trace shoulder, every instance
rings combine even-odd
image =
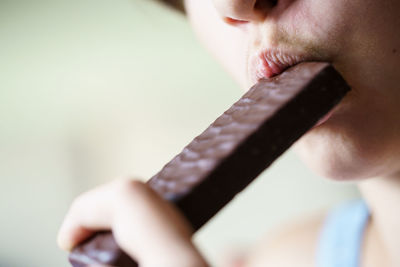
[[[265,238],[261,240],[252,253],[250,253],[246,267],[271,266],[290,267],[294,266],[301,267],[311,267],[315,265],[315,252],[317,248],[320,232],[325,220],[326,213],[320,213],[315,215],[297,219],[293,223],[287,224],[279,228],[268,234]]]

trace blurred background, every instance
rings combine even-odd
[[[0,267],[39,267],[69,266],[66,259],[67,255],[56,247],[56,233],[72,199],[83,191],[117,177],[129,175],[148,179],[242,94],[238,87],[197,42],[184,18],[148,0],[12,1],[0,0],[0,230]],[[356,197],[357,193],[351,185],[333,183],[314,176],[289,151],[195,236],[195,241],[212,264],[224,248],[234,246],[248,247],[264,234],[283,222],[295,217],[324,209],[347,199]]]

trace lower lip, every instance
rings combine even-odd
[[[278,52],[272,50],[268,51],[264,51],[261,53],[254,54],[249,63],[250,69],[249,68],[251,80],[253,84],[257,82],[261,79],[267,78],[267,79],[280,74],[289,67],[299,63],[306,60],[303,56],[294,53],[286,54],[282,52]]]
[[[290,64],[277,64],[272,62],[268,63],[265,59],[264,54],[261,54],[256,57],[253,57],[253,64],[251,64],[252,68],[250,73],[254,75],[253,78],[254,82],[258,82],[261,79],[266,78],[270,78],[275,75],[281,74],[286,68],[299,63],[303,60],[298,56],[290,62]],[[313,128],[317,127],[325,123],[333,116],[334,110],[331,110],[325,115],[315,124]]]

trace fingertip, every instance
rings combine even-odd
[[[73,242],[70,241],[72,240],[69,240],[68,236],[64,235],[62,232],[59,232],[58,236],[57,234],[57,244],[60,249],[67,251],[71,251],[73,247]]]
[[[57,236],[57,240],[56,240],[58,247],[62,249],[62,250],[69,251],[72,249],[72,243],[70,239],[69,238],[69,231],[70,227],[68,225],[67,219],[65,219],[62,224],[58,232]]]
[[[60,229],[57,238],[57,243],[60,248],[66,251],[71,251],[76,245],[85,240],[93,234],[93,231],[90,230],[82,227],[73,227],[67,224],[63,224],[63,225]]]

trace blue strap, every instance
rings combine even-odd
[[[320,237],[319,245],[317,253],[317,267],[360,267],[360,260],[363,235],[369,216],[368,207],[364,201],[357,200],[340,206],[333,210],[329,215],[326,221]]]

